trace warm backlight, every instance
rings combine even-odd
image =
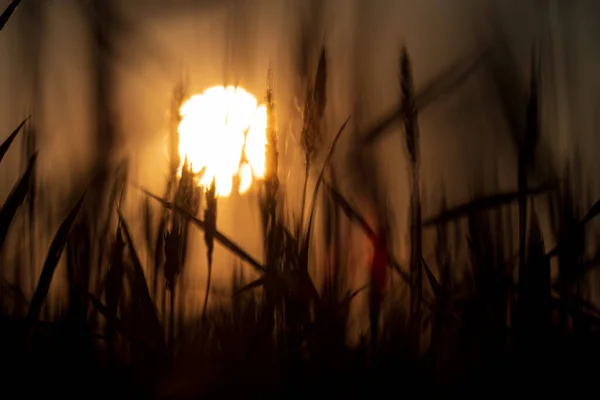
[[[229,196],[235,189],[240,193],[248,192],[255,180],[263,178],[265,170],[265,155],[267,120],[267,111],[265,105],[258,104],[255,97],[240,87],[228,86],[217,86],[205,90],[202,94],[194,95],[185,102],[180,110],[182,119],[179,126],[179,154],[183,163],[186,157],[193,171],[197,173],[205,168],[204,174],[200,177],[198,183],[206,187],[215,179],[217,195],[222,196]],[[237,176],[240,187],[234,187],[234,180]]]

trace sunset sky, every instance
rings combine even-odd
[[[166,166],[164,147],[171,90],[183,76],[189,83],[190,92],[197,93],[212,85],[239,84],[261,99],[264,95],[268,65],[273,66],[281,160],[281,177],[292,206],[298,204],[303,157],[298,147],[300,87],[296,57],[301,29],[305,29],[313,44],[309,51],[315,67],[322,44],[326,46],[329,58],[328,102],[325,120],[328,143],[343,121],[352,113],[352,128],[339,145],[334,161],[347,194],[358,193],[349,150],[360,134],[399,102],[398,57],[401,44],[406,44],[413,63],[417,91],[456,61],[493,38],[492,15],[504,33],[504,37],[520,64],[521,77],[526,84],[533,37],[540,38],[544,68],[544,88],[549,94],[543,106],[545,111],[543,140],[551,158],[560,170],[577,148],[592,189],[590,199],[600,195],[596,156],[600,138],[597,133],[600,54],[600,3],[596,1],[452,0],[337,0],[321,1],[273,0],[129,0],[114,1],[124,22],[114,57],[115,84],[114,101],[118,138],[113,153],[130,157],[133,180],[156,192],[162,191]],[[95,149],[90,138],[94,133],[90,121],[90,47],[91,39],[81,0],[24,0],[0,37],[0,136],[5,137],[31,112],[38,127],[40,159],[38,180],[45,194],[48,212],[57,224],[77,189],[87,184],[86,167]],[[474,182],[484,180],[483,188],[493,189],[496,183],[490,183],[497,170],[500,188],[514,188],[515,154],[486,73],[480,70],[456,91],[431,105],[420,115],[424,214],[435,213],[443,187],[450,203],[466,199]],[[399,226],[406,226],[407,190],[404,146],[397,128],[377,145],[379,168],[395,206],[394,214]],[[239,229],[239,225],[258,227],[255,197],[219,204],[219,227],[257,256],[261,255],[256,230]],[[22,170],[23,161],[19,150],[11,150],[5,159],[0,177],[0,190],[7,194]],[[132,203],[129,210],[134,219],[140,204]],[[0,0],[0,9],[4,9],[10,0]]]

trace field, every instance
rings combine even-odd
[[[0,355],[4,390],[27,394],[119,395],[154,398],[189,397],[305,397],[325,393],[342,397],[412,393],[485,394],[564,389],[572,391],[592,389],[600,350],[600,311],[594,291],[599,245],[595,220],[600,211],[600,203],[582,199],[588,183],[577,163],[556,171],[539,139],[544,135],[541,104],[548,96],[539,85],[545,66],[535,45],[531,49],[530,73],[524,86],[515,79],[508,54],[499,55],[491,45],[454,64],[422,91],[415,92],[410,49],[398,48],[398,106],[366,132],[355,132],[351,115],[331,132],[323,132],[323,118],[328,104],[328,48],[322,46],[314,63],[307,56],[301,130],[295,134],[306,161],[300,206],[290,211],[289,188],[281,184],[281,138],[271,70],[265,72],[267,84],[262,95],[267,114],[264,173],[252,189],[260,222],[252,235],[260,239],[263,257],[254,256],[220,230],[217,179],[199,185],[198,173],[179,152],[180,109],[189,96],[185,82],[174,86],[168,147],[169,174],[162,193],[153,192],[129,180],[129,161],[110,154],[111,136],[107,50],[96,52],[98,151],[89,180],[74,189],[42,257],[14,248],[14,243],[35,241],[33,231],[44,224],[39,189],[35,123],[28,117],[1,141],[0,162],[23,138],[26,166],[10,193],[5,194],[0,213]],[[441,200],[435,214],[425,214],[421,160],[419,113],[441,96],[450,96],[477,68],[489,68],[510,131],[517,162],[513,190],[474,190],[475,196],[460,205]],[[406,161],[396,167],[409,178],[408,241],[398,238],[391,214],[404,211],[386,201],[386,187],[373,174],[379,160],[368,151],[384,136],[397,133],[392,128],[399,126]],[[348,136],[356,139],[350,147],[360,159],[352,172],[364,183],[361,203],[337,181],[344,172],[330,162]],[[185,304],[183,293],[190,290],[181,276],[192,267],[190,253],[199,249],[204,253],[208,279],[196,305]],[[65,271],[66,283],[59,305],[50,310],[48,298],[59,271]],[[234,270],[228,288],[211,286],[213,270]],[[0,31],[20,8],[17,0],[0,17]],[[359,284],[349,276],[357,267],[367,272],[367,284]],[[31,280],[23,267],[33,259],[42,267]],[[367,246],[367,259],[351,257],[353,246]],[[98,42],[110,43],[108,32],[98,23]],[[366,321],[367,330],[353,327],[357,312]],[[216,249],[225,249],[233,263],[214,256]],[[125,203],[140,212],[135,218],[126,211]],[[31,297],[23,288],[33,286]]]

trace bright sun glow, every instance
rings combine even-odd
[[[186,155],[194,173],[206,168],[204,175],[199,180],[199,185],[208,186],[216,177],[216,191],[219,196],[229,196],[234,189],[233,184],[234,176],[239,178],[239,193],[244,193],[249,190],[254,180],[263,178],[265,170],[265,155],[267,120],[266,105],[259,105],[255,97],[240,87],[228,86],[218,86],[207,89],[201,94],[192,96],[180,109],[182,119],[179,126],[179,153],[183,165]]]

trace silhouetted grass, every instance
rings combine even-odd
[[[16,286],[0,280],[1,300],[28,304],[28,314],[0,317],[0,357],[13,367],[10,377],[21,378],[27,392],[85,393],[98,387],[104,394],[159,397],[305,396],[319,394],[354,397],[419,390],[422,395],[442,390],[481,393],[477,385],[487,385],[487,390],[526,387],[533,389],[550,379],[557,385],[574,386],[599,370],[593,362],[600,354],[600,313],[585,289],[599,257],[587,255],[591,242],[590,223],[600,212],[600,201],[583,211],[576,197],[574,180],[581,180],[582,171],[572,167],[567,175],[532,189],[530,178],[539,167],[540,107],[539,73],[543,66],[537,56],[533,57],[528,97],[523,110],[514,109],[516,93],[509,66],[500,64],[491,48],[455,65],[419,95],[413,92],[413,73],[407,48],[401,48],[399,71],[400,108],[358,140],[364,147],[375,141],[394,120],[400,123],[408,160],[410,208],[408,213],[410,249],[406,269],[396,259],[388,209],[377,204],[375,226],[338,185],[331,158],[349,120],[344,121],[326,149],[321,125],[327,98],[327,53],[323,47],[311,85],[307,78],[301,137],[306,164],[300,219],[292,222],[283,217],[288,206],[279,184],[279,155],[270,70],[265,100],[269,114],[265,178],[260,184],[259,208],[264,259],[260,262],[218,229],[216,186],[199,187],[186,159],[180,171],[176,114],[186,95],[180,84],[174,94],[170,136],[170,168],[163,197],[141,190],[143,219],[128,221],[121,208],[126,191],[127,169],[121,166],[113,176],[103,168],[86,193],[110,182],[108,217],[92,214],[80,196],[54,234],[31,301]],[[516,190],[492,193],[457,205],[448,204],[440,188],[441,204],[436,216],[422,216],[418,111],[463,82],[484,59],[489,61],[515,143],[517,158]],[[184,303],[175,300],[186,288],[181,278],[192,242],[189,229],[201,229],[207,251],[207,283],[201,314],[196,318],[182,318]],[[0,251],[20,207],[31,193],[36,154],[31,152],[26,170],[0,209]],[[67,253],[67,308],[52,323],[39,319],[62,254]],[[359,227],[373,252],[368,264],[369,278],[364,286],[350,287],[349,271],[359,262],[349,256],[351,226]],[[231,299],[221,299],[211,285],[214,247],[221,245],[240,260],[232,268]],[[358,346],[349,345],[351,307],[365,294],[370,330],[360,333]],[[424,255],[424,234],[427,229],[436,230],[433,259]],[[318,239],[327,255],[317,266],[308,253]],[[24,125],[25,121],[0,145],[0,162]],[[146,250],[136,243],[130,224],[141,224]],[[312,196],[307,196],[309,178],[320,157]],[[540,226],[541,218],[548,218],[553,237],[546,238]],[[550,212],[546,217],[534,199],[547,198]],[[0,18],[2,28],[16,7],[16,0]],[[244,269],[250,267],[260,276],[248,282]],[[160,223],[154,226],[155,205],[160,208]],[[510,223],[514,210],[519,215],[516,228]],[[558,275],[552,280],[553,261],[557,261]],[[69,366],[63,371],[56,366],[64,359]],[[464,238],[466,258],[459,256]],[[546,247],[554,238],[557,245],[548,251]],[[19,261],[1,268],[19,268]]]
[[[21,1],[19,0],[13,0],[2,14],[0,14],[0,31],[2,30],[14,12]]]

